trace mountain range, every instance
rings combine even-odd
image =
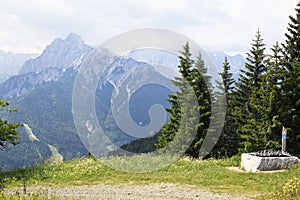
[[[85,44],[81,37],[71,32],[65,39],[56,39],[45,48],[41,55],[23,54],[17,55],[5,53],[5,55],[11,55],[11,67],[1,68],[5,65],[0,61],[0,74],[3,78],[0,84],[0,97],[9,101],[12,107],[18,108],[18,112],[9,114],[7,118],[13,121],[27,125],[19,129],[21,136],[19,145],[11,146],[9,151],[0,151],[0,167],[6,169],[39,163],[43,160],[51,158],[56,151],[64,160],[87,155],[88,151],[80,139],[76,131],[72,111],[72,94],[74,81],[81,65],[95,48]],[[106,135],[117,147],[128,143],[138,138],[125,132],[118,125],[114,118],[112,107],[117,105],[117,109],[121,109],[121,104],[112,104],[112,98],[127,99],[130,92],[130,99],[128,105],[130,113],[129,114],[135,124],[145,127],[151,122],[148,112],[152,105],[159,104],[166,108],[170,105],[166,100],[171,92],[172,85],[170,80],[177,74],[176,69],[178,60],[174,56],[152,51],[132,52],[128,57],[119,57],[107,67],[97,86],[95,98],[95,105],[97,118]],[[245,60],[241,55],[229,56],[222,52],[209,52],[210,57],[220,72],[225,55],[231,64],[233,72],[236,78],[239,70],[243,67]],[[123,90],[127,92],[127,96],[117,92]],[[173,70],[166,70],[166,65],[170,65]],[[146,84],[141,82],[136,80],[145,80]],[[156,82],[162,83],[168,87],[162,86]],[[0,50],[0,58],[4,54]],[[39,139],[32,140],[33,136]]]
[[[0,83],[5,81],[6,80],[10,77],[16,75],[18,75],[20,70],[25,62],[30,59],[34,58],[38,56],[37,54],[18,54],[7,52],[0,50]]]

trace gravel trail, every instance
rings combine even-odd
[[[131,184],[119,186],[113,185],[109,185],[101,184],[89,186],[76,186],[60,188],[47,187],[41,186],[27,187],[27,191],[35,193],[41,193],[46,196],[55,196],[60,198],[58,199],[91,200],[149,200],[216,200],[246,200],[251,199],[250,197],[238,195],[220,194],[216,194],[202,190],[194,186],[185,186],[167,183],[158,183],[160,184],[144,185],[139,186],[137,185],[131,185]],[[7,193],[15,193],[16,190],[22,191],[22,188],[15,188],[7,190]]]

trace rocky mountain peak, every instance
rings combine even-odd
[[[50,67],[53,67],[64,70],[70,67],[77,67],[85,57],[93,48],[87,45],[86,45],[81,37],[74,33],[70,33],[65,39],[58,38],[54,40],[48,45],[40,56],[35,59],[31,59],[24,63],[23,67],[20,71],[20,74],[24,74],[30,72],[34,72],[38,73]]]
[[[75,33],[69,33],[67,37],[65,38],[65,42],[71,44],[80,43],[84,44],[84,42],[82,38],[78,35]]]

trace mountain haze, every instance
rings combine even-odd
[[[0,50],[0,83],[3,82],[12,76],[17,75],[18,75],[20,70],[25,62],[30,59],[35,57],[39,55],[33,54],[16,54],[8,52],[3,52],[5,51]]]

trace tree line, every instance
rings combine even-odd
[[[240,75],[237,81],[234,80],[230,71],[231,66],[226,57],[223,64],[223,71],[219,74],[222,78],[222,83],[216,83],[216,88],[224,92],[217,92],[211,96],[212,87],[211,78],[207,74],[207,69],[200,53],[195,61],[191,59],[191,55],[188,43],[183,46],[183,50],[179,57],[180,63],[178,67],[182,77],[177,77],[173,82],[180,90],[174,94],[170,95],[168,100],[172,108],[166,110],[170,113],[169,122],[163,126],[159,137],[155,147],[160,150],[176,139],[182,141],[175,144],[180,145],[186,154],[196,158],[201,156],[200,148],[203,143],[205,136],[210,133],[208,127],[212,116],[212,112],[211,108],[212,104],[218,100],[223,99],[227,105],[223,130],[221,135],[213,149],[207,156],[220,157],[229,157],[244,152],[251,152],[266,149],[281,149],[281,130],[284,125],[288,132],[287,149],[291,154],[300,155],[300,24],[300,1],[296,8],[296,16],[290,16],[290,21],[287,27],[287,33],[285,33],[285,42],[281,44],[277,43],[270,49],[272,53],[266,54],[266,47],[260,30],[258,30],[252,42],[246,58],[245,68],[240,70]],[[196,98],[198,105],[186,105],[190,102],[193,102],[193,93]],[[181,142],[185,140],[189,140],[191,133],[196,133],[191,141]],[[184,98],[184,102],[179,100]],[[196,120],[195,115],[199,116]]]

